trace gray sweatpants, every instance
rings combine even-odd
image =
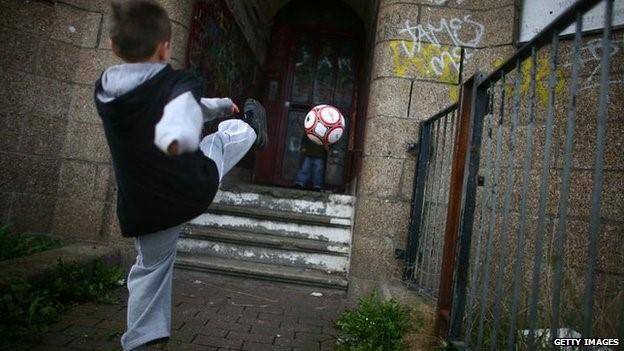
[[[138,253],[136,261],[130,271],[127,283],[129,294],[127,313],[127,330],[121,338],[122,350],[147,350],[145,344],[153,340],[169,337],[171,326],[171,303],[173,266],[176,258],[176,247],[179,234],[185,223],[177,226],[135,238],[135,247]],[[217,164],[220,180],[236,165],[249,150],[256,140],[256,134],[250,126],[241,120],[228,120],[219,124],[217,132],[207,136],[200,142],[200,150]]]

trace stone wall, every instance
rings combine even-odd
[[[120,238],[115,212],[116,195],[109,153],[101,123],[93,104],[93,84],[106,67],[121,62],[113,55],[108,38],[108,13],[110,9],[108,0],[67,0],[54,3],[13,0],[0,2],[0,37],[3,43],[0,54],[0,186],[0,223],[13,223],[17,231],[49,233],[66,238],[98,242],[128,243]],[[161,0],[172,20],[173,28],[173,67],[183,66],[193,1]]]
[[[405,249],[416,158],[408,153],[408,144],[417,142],[420,122],[457,100],[459,83],[472,75],[476,70],[489,71],[513,53],[514,36],[519,9],[513,0],[498,1],[488,0],[381,0],[378,16],[362,164],[357,193],[358,201],[356,212],[350,280],[351,290],[354,294],[370,291],[387,282],[400,282],[403,267],[402,262],[394,258],[394,249]],[[463,72],[459,64],[463,56]]]

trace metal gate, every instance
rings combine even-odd
[[[424,123],[421,129],[412,215],[409,231],[406,276],[423,293],[437,298],[437,333],[455,346],[465,350],[504,349],[553,349],[553,339],[564,337],[593,337],[612,338],[624,336],[624,259],[622,186],[617,194],[603,191],[604,182],[616,190],[624,159],[618,145],[624,145],[622,133],[607,134],[607,126],[621,126],[623,102],[608,99],[621,82],[623,58],[613,48],[614,43],[624,42],[621,32],[612,32],[613,0],[583,0],[575,3],[494,72],[486,76],[476,75],[462,85],[461,102],[442,111]],[[600,3],[605,5],[603,30],[586,33],[582,31],[583,15]],[[560,33],[572,25],[576,28],[572,39],[560,39]],[[584,56],[590,49],[598,56],[593,67]],[[454,121],[449,145],[445,122]]]
[[[454,104],[421,123],[417,154],[418,154],[416,177],[413,193],[412,211],[409,230],[405,277],[421,294],[436,298],[438,289],[444,234],[446,223],[446,209],[450,183],[447,175],[450,174],[457,121],[457,104]]]

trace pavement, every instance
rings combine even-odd
[[[172,334],[168,344],[151,346],[149,350],[238,350],[261,351],[267,350],[312,351],[333,350],[336,339],[335,320],[344,310],[355,308],[355,302],[348,299],[346,293],[341,291],[205,273],[176,270],[174,276],[172,322]],[[119,303],[111,305],[91,304],[82,304],[63,314],[58,322],[52,325],[47,333],[42,336],[42,343],[31,350],[44,351],[73,350],[105,351],[120,350],[119,338],[124,331],[127,295],[126,287],[117,289]]]

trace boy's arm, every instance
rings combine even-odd
[[[188,91],[179,95],[173,99],[165,106],[162,119],[156,124],[154,140],[156,146],[162,151],[171,155],[177,155],[186,152],[190,152],[194,151],[198,148],[203,124],[201,109],[196,99],[190,91]]]
[[[225,117],[235,113],[239,112],[238,108],[233,102],[230,98],[200,98],[200,105],[202,110],[204,123],[216,119]]]

